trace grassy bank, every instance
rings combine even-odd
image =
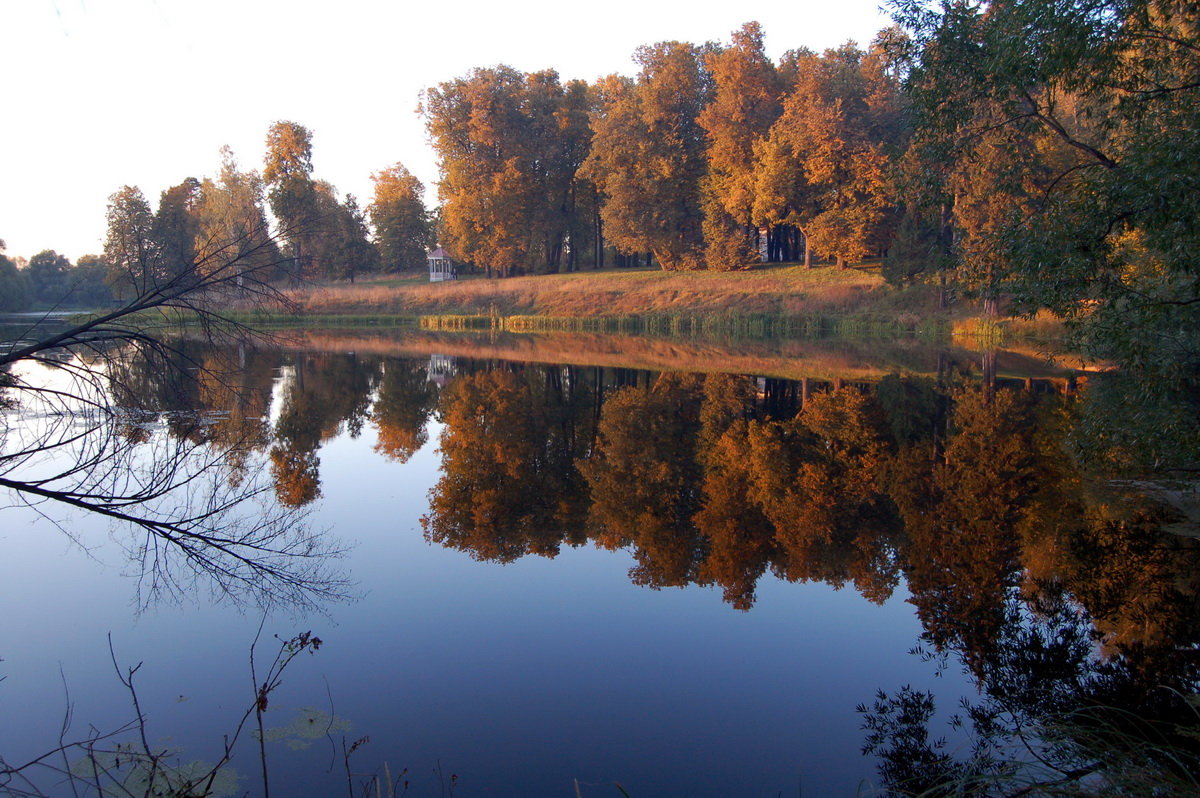
[[[289,322],[307,326],[360,324],[413,325],[432,330],[496,330],[510,332],[598,332],[663,335],[716,335],[754,337],[920,333],[993,338],[1012,333],[1009,325],[977,325],[975,308],[961,302],[952,311],[940,310],[936,288],[921,285],[898,288],[887,285],[874,265],[849,268],[772,265],[739,272],[667,272],[656,269],[618,269],[497,279],[479,277],[429,284],[423,276],[315,284],[285,290],[300,311],[298,318],[258,317],[260,321]]]

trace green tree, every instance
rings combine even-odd
[[[373,174],[374,194],[367,212],[374,230],[375,243],[379,249],[382,269],[387,272],[413,271],[426,268],[426,250],[434,243],[432,225],[423,201],[424,185],[401,164],[397,164]]]
[[[36,302],[47,305],[56,306],[73,303],[73,297],[69,297],[71,264],[68,258],[52,250],[44,250],[31,257],[25,271]]]
[[[266,217],[263,181],[257,172],[240,170],[233,152],[227,145],[221,149],[221,167],[217,180],[206,178],[201,182],[193,210],[197,227],[195,251],[198,270],[202,273],[220,269],[226,258],[233,258],[239,273],[265,274],[279,270],[283,260],[276,239],[271,233]]]
[[[312,199],[313,215],[306,229],[308,276],[353,280],[358,273],[378,271],[379,251],[369,241],[364,214],[358,207],[356,199],[349,194],[339,203],[335,187],[325,181],[314,181]]]
[[[146,294],[165,276],[158,271],[158,257],[153,238],[154,214],[141,191],[138,187],[125,186],[110,196],[107,214],[107,230],[103,256],[110,269],[110,281],[122,296]]]
[[[999,5],[964,3],[933,10],[913,1],[898,5],[898,16],[910,35],[908,83],[917,117],[917,136],[939,148],[961,174],[968,175],[977,152],[1017,147],[1017,164],[989,169],[1007,185],[1025,185],[1021,213],[984,215],[994,223],[974,226],[978,247],[989,246],[1002,270],[999,278],[1024,310],[1046,307],[1079,322],[1087,341],[1140,366],[1192,368],[1200,359],[1196,305],[1200,303],[1200,274],[1194,254],[1200,242],[1196,224],[1200,200],[1191,188],[1200,177],[1200,140],[1195,122],[1200,108],[1200,36],[1193,7],[1170,0],[1108,1],[1064,5],[1042,0],[1020,0]],[[955,200],[955,221],[970,229],[990,188],[987,174],[962,186]]]
[[[97,308],[110,305],[115,301],[112,288],[108,281],[109,267],[101,256],[89,254],[80,256],[71,272],[72,294],[83,307]]]
[[[162,192],[157,210],[152,221],[151,233],[162,268],[166,274],[181,275],[194,271],[197,237],[199,233],[199,224],[195,209],[200,197],[201,183],[190,176],[179,184]]]
[[[4,254],[4,242],[0,239],[0,311],[10,312],[27,310],[32,298],[26,274],[17,268],[16,264]]]
[[[277,121],[269,128],[266,141],[266,151],[262,178],[268,190],[267,194],[271,209],[282,228],[281,237],[287,241],[292,262],[292,277],[296,279],[312,271],[308,249],[308,238],[318,215],[316,191],[312,175],[312,134],[306,127],[291,121]]]

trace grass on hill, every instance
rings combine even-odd
[[[899,290],[886,286],[876,267],[802,269],[798,266],[772,265],[736,272],[671,272],[654,269],[615,269],[497,279],[478,277],[435,283],[418,278],[385,277],[349,283],[343,282],[309,285],[286,292],[304,311],[322,315],[375,313],[397,315],[463,315],[573,317],[613,317],[636,315],[756,315],[845,314],[872,310],[917,316],[936,310],[936,296],[922,287]]]
[[[390,318],[441,330],[492,329],[514,332],[553,331],[617,332],[686,335],[703,333],[762,336],[844,333],[951,332],[971,337],[1005,335],[1005,330],[973,323],[975,312],[963,302],[952,313],[939,309],[937,288],[923,284],[898,288],[885,284],[876,263],[843,268],[827,265],[806,269],[800,265],[769,265],[733,272],[692,271],[674,272],[654,268],[612,269],[495,279],[477,276],[430,284],[424,274],[372,277],[354,282],[328,282],[287,289],[285,293],[300,308],[303,325],[378,321]]]

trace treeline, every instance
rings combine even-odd
[[[795,49],[774,62],[764,54],[762,28],[749,22],[727,44],[664,42],[637,50],[638,75],[562,83],[554,71],[523,74],[505,66],[481,68],[427,90],[421,107],[440,161],[442,240],[455,254],[498,275],[547,272],[651,260],[668,269],[735,269],[760,260],[810,260],[814,254],[842,263],[880,255],[890,281],[927,280],[942,284],[947,298],[967,292],[992,313],[1008,299],[1019,312],[1048,308],[1065,317],[1086,321],[1110,349],[1129,360],[1160,360],[1164,344],[1176,360],[1197,361],[1200,259],[1200,34],[1193,5],[1178,0],[1109,0],[1061,4],[1045,0],[929,6],[915,1],[896,3],[896,22],[865,50],[851,44],[819,54]]]
[[[27,259],[9,257],[4,253],[6,244],[0,239],[0,312],[22,312],[34,307],[50,309],[99,307],[112,303],[113,293],[108,282],[109,270],[101,257],[86,254],[75,263],[53,250],[44,250]]]
[[[126,186],[110,198],[104,256],[114,283],[140,282],[146,262],[165,275],[194,271],[201,278],[207,261],[233,256],[248,269],[272,271],[278,279],[354,279],[359,273],[424,268],[426,249],[433,239],[432,221],[423,204],[424,185],[399,163],[372,175],[375,194],[365,210],[351,193],[340,197],[334,185],[313,176],[311,131],[296,122],[279,121],[267,133],[263,171],[243,170],[228,147],[222,150],[222,165],[217,178],[188,179],[163,192],[154,211],[138,188]],[[268,219],[268,209],[276,224],[273,229]]]
[[[842,263],[884,253],[897,228],[895,190],[887,166],[901,156],[908,140],[908,118],[896,64],[880,40],[865,51],[851,44],[819,54],[804,50],[789,51],[776,65],[765,55],[761,26],[750,22],[734,33],[730,45],[665,42],[640,48],[634,57],[641,68],[636,77],[609,76],[590,84],[576,79],[563,84],[554,70],[524,74],[505,66],[482,68],[427,90],[421,108],[439,160],[442,240],[456,255],[500,276],[570,270],[586,266],[654,262],[668,269],[737,269],[762,259],[810,261],[814,252]]]
[[[24,263],[5,257],[0,244],[0,311],[66,307],[95,307],[112,304],[170,282],[201,282],[209,273],[235,266],[242,272],[278,279],[351,279],[363,272],[395,272],[425,268],[427,248],[434,242],[433,219],[424,206],[424,185],[399,162],[372,175],[374,195],[364,210],[351,193],[340,197],[334,185],[313,176],[311,131],[296,122],[280,121],[269,128],[263,171],[242,169],[229,147],[223,148],[217,177],[189,177],[162,192],[154,208],[137,186],[123,186],[108,199],[106,237],[101,255],[83,255],[75,265],[51,249],[37,254]]]

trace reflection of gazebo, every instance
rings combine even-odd
[[[450,255],[443,247],[439,246],[427,255],[427,259],[429,270],[429,278],[431,282],[457,279],[457,273]]]

